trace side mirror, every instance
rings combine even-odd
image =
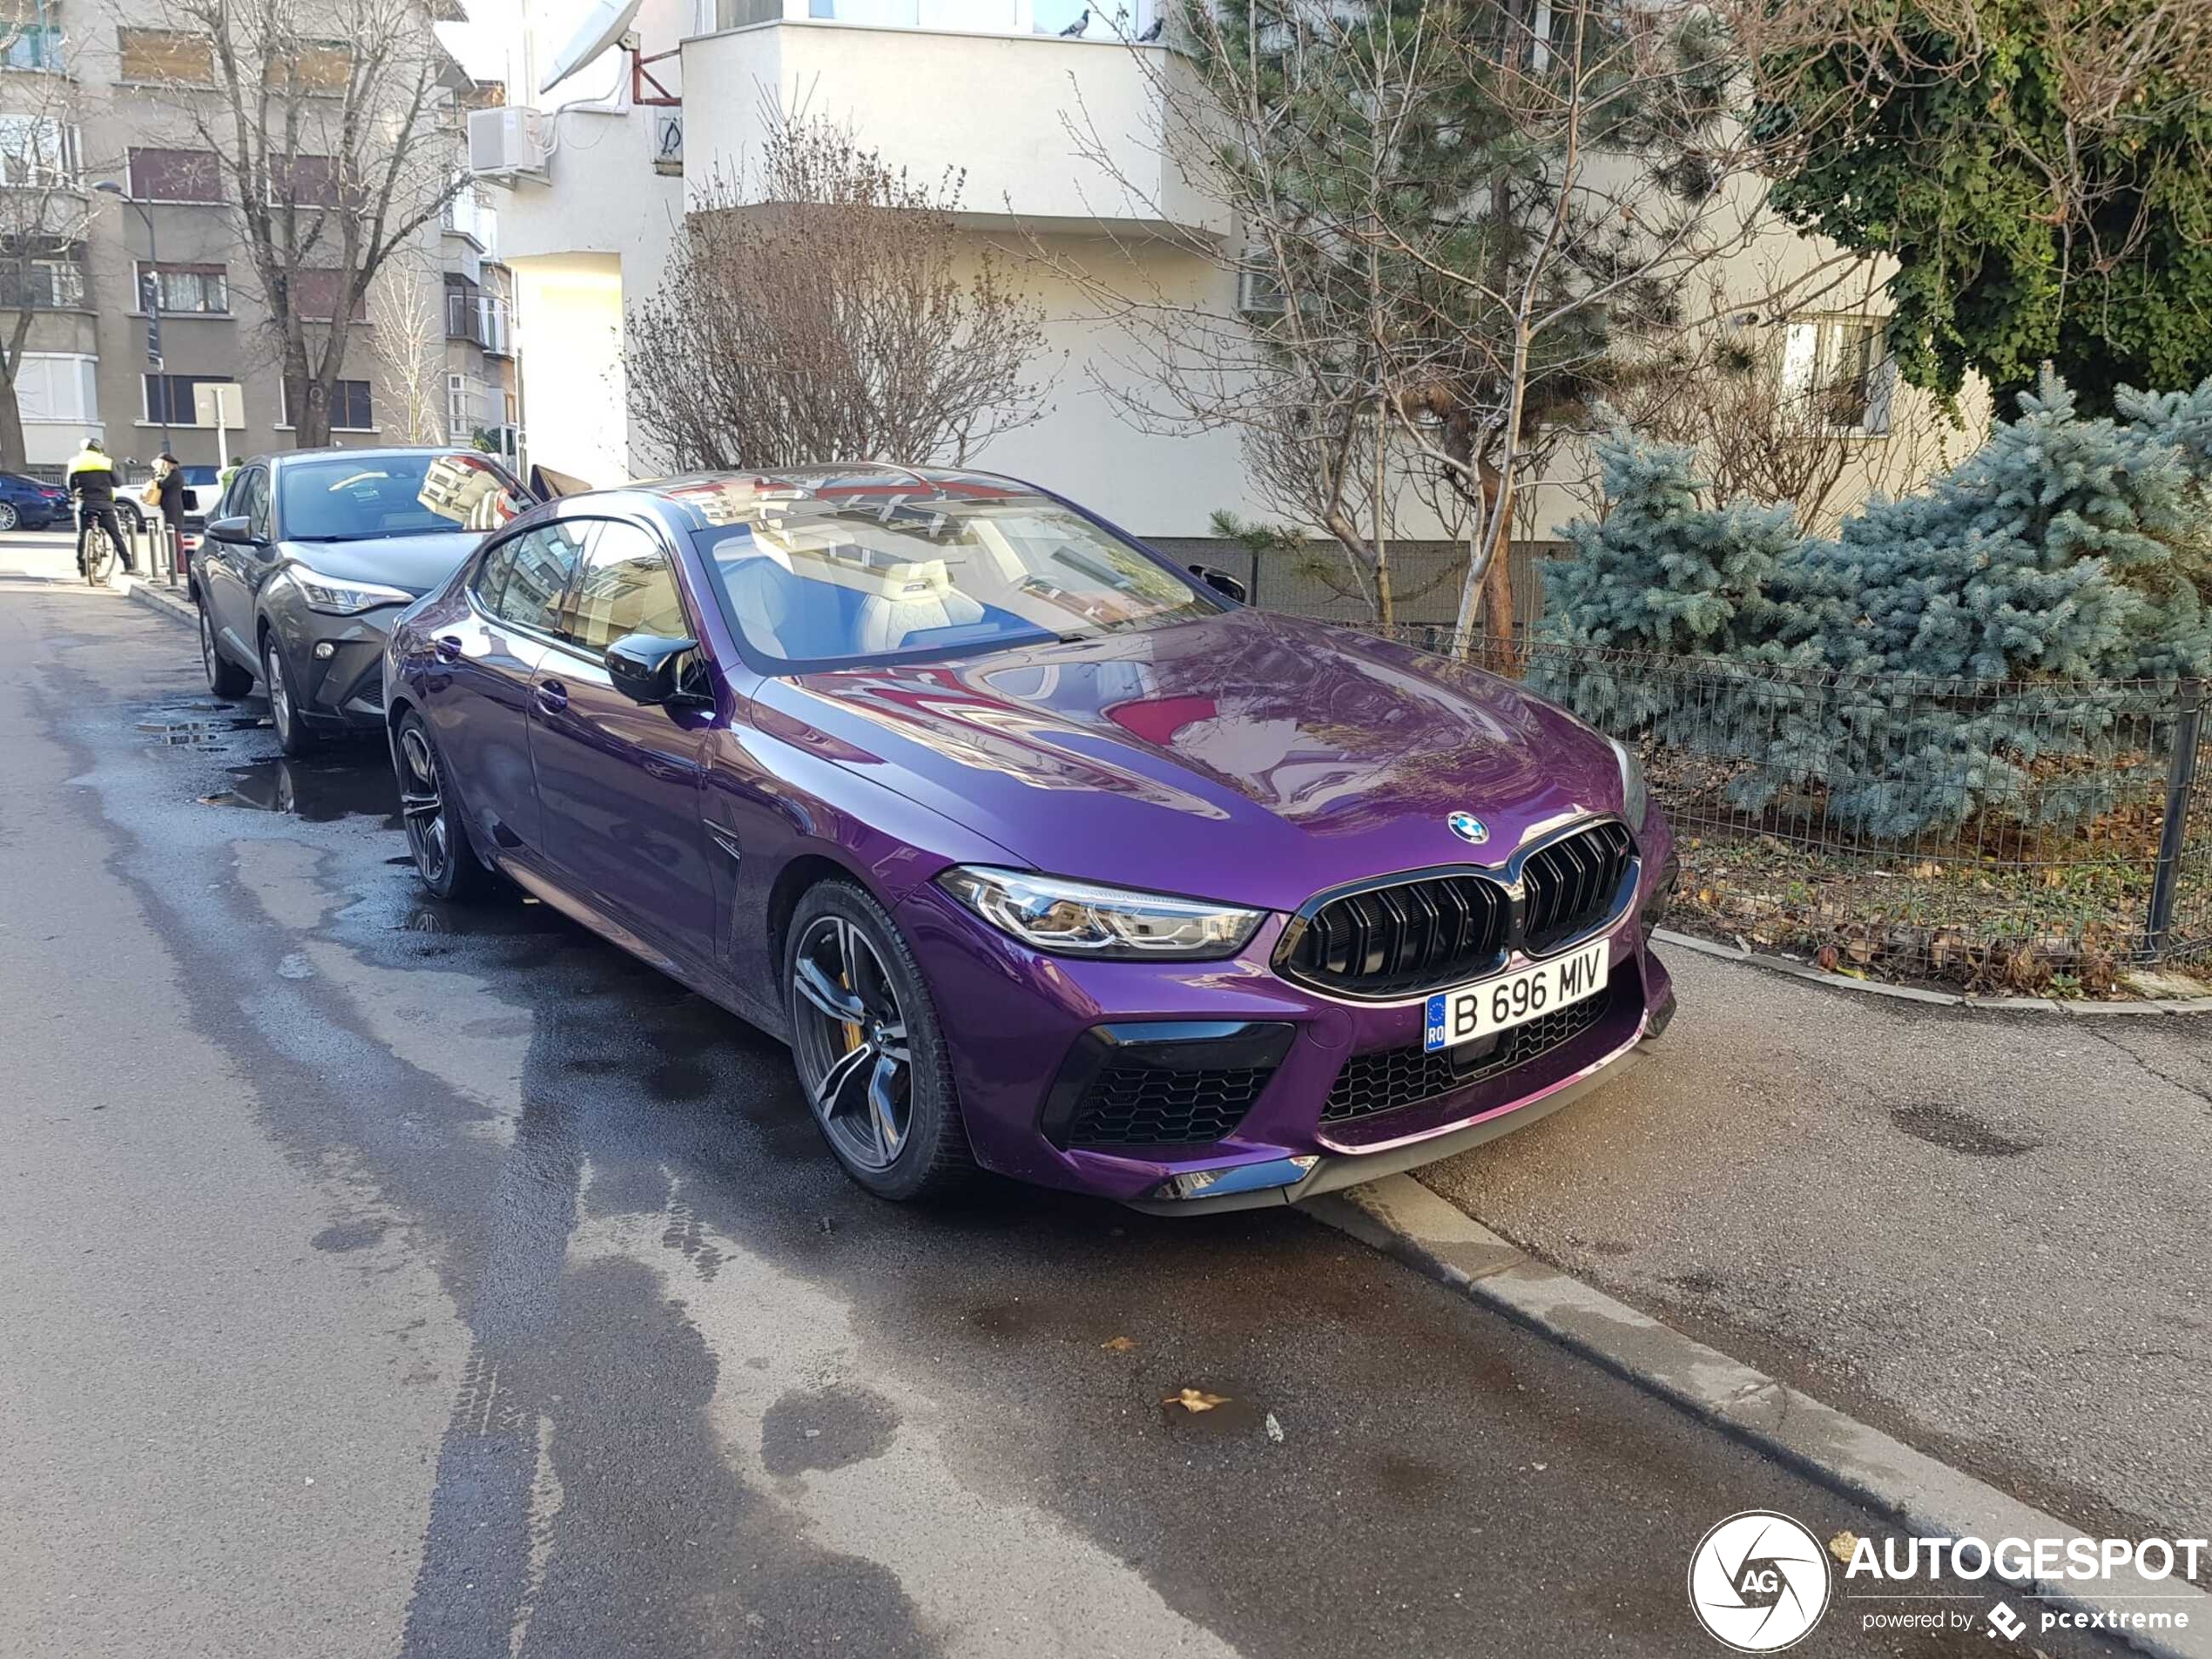
[[[638,633],[626,636],[607,647],[602,660],[615,690],[635,703],[650,706],[702,700],[682,668],[698,646],[695,639]]]
[[[1250,603],[1247,586],[1240,579],[1217,569],[1194,564],[1189,567],[1190,573],[1200,577],[1207,585],[1240,604]]]
[[[210,521],[206,527],[206,536],[208,539],[234,545],[252,546],[260,544],[261,539],[252,533],[248,518],[243,516],[232,516]]]

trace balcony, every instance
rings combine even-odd
[[[1056,0],[782,0],[782,16],[685,41],[684,50],[685,186],[696,192],[715,173],[732,179],[759,146],[765,102],[853,121],[861,141],[914,176],[934,180],[949,166],[966,170],[962,211],[971,220],[1015,219],[1040,231],[1172,229],[1221,236],[1231,228],[1225,209],[1196,192],[1164,153],[1170,111],[1156,78],[1190,72],[1179,57],[1111,38],[1069,38],[1035,31],[1055,18]],[[777,0],[718,0],[727,17],[774,6]],[[792,16],[811,7],[831,17]]]
[[[475,344],[489,355],[512,356],[510,318],[507,300],[451,287],[445,293],[445,337]]]

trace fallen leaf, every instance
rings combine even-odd
[[[1836,970],[1841,955],[1834,945],[1831,944],[1822,947],[1817,954],[1815,960],[1818,967],[1824,970],[1832,972]]]
[[[1944,873],[1943,866],[1935,860],[1924,860],[1912,867],[1909,874],[1916,880],[1932,880],[1940,878]]]
[[[1125,1335],[1118,1335],[1101,1344],[1103,1350],[1118,1352],[1125,1352],[1132,1350],[1136,1345],[1132,1339]]]
[[[1848,1563],[1858,1546],[1859,1540],[1857,1534],[1848,1529],[1838,1532],[1829,1541],[1828,1549],[1838,1560]]]
[[[1209,1411],[1229,1402],[1228,1397],[1216,1395],[1189,1387],[1185,1387],[1162,1402],[1163,1406],[1178,1406],[1193,1413]]]

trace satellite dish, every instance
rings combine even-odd
[[[540,88],[540,96],[550,92],[556,85],[593,63],[628,31],[642,4],[642,0],[599,0],[576,33],[555,57],[551,73]]]

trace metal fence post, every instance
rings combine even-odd
[[[2182,682],[2174,731],[2175,747],[2169,768],[2164,819],[2150,898],[2145,943],[2146,954],[2155,957],[2161,953],[2173,919],[2181,862],[2185,846],[2202,727],[2205,683],[2199,678]]]

